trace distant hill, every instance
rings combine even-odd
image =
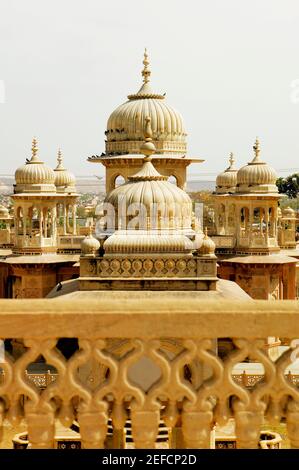
[[[86,178],[80,177],[77,179],[76,186],[79,193],[92,193],[96,194],[105,192],[105,180],[103,179],[99,180],[95,177]],[[192,180],[187,182],[187,192],[196,192],[205,190],[210,191],[214,190],[215,186],[215,181],[210,181]],[[2,177],[0,183],[0,194],[9,194],[13,193],[14,178],[10,177]]]
[[[208,191],[213,191],[215,188],[215,181],[206,181],[194,180],[192,181],[187,181],[187,192],[191,192]]]

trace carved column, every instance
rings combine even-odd
[[[47,233],[48,217],[48,210],[46,207],[44,210],[44,238],[47,238]]]
[[[39,219],[40,231],[39,229],[40,233],[40,241],[42,240],[43,236],[43,225],[44,221],[43,216],[43,209],[41,206],[40,210]]]
[[[63,234],[66,235],[67,233],[67,210],[65,202],[63,205]]]
[[[26,419],[28,427],[28,438],[30,442],[32,449],[49,449],[54,447],[55,427],[55,422],[53,413],[41,414],[36,413],[32,413],[26,413]]]
[[[136,448],[146,449],[150,449],[155,448],[155,445],[158,433],[159,425],[160,414],[158,410],[154,411],[131,411],[132,427],[132,434],[133,438]]]
[[[260,437],[260,431],[263,420],[264,415],[263,411],[245,411],[237,411],[235,414],[235,426],[237,441],[237,449],[257,449]]]
[[[57,215],[56,204],[51,210],[51,236],[53,240],[55,243],[56,245],[57,231]]]
[[[211,437],[210,435],[212,427],[213,419],[213,412],[209,411],[201,412],[202,411],[186,412],[184,411],[182,414],[182,427],[185,444],[187,449],[206,449],[210,448],[211,442]]]
[[[77,209],[76,204],[73,204],[72,209],[72,214],[73,230],[73,235],[76,235],[76,207]]]

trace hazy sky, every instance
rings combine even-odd
[[[32,137],[37,135],[41,159],[54,166],[58,146],[62,148],[66,165],[78,175],[103,174],[102,166],[86,162],[87,156],[104,151],[104,134],[107,119],[114,108],[126,100],[127,94],[137,91],[140,86],[143,50],[147,46],[151,63],[153,89],[158,92],[167,92],[167,102],[183,114],[188,136],[188,153],[200,156],[207,162],[191,166],[190,177],[217,172],[225,168],[227,156],[231,150],[235,152],[238,167],[252,159],[252,145],[257,134],[261,140],[262,157],[277,169],[299,168],[299,0],[293,0],[104,0],[0,0],[0,79],[5,83],[5,103],[0,104],[0,173],[10,174],[29,157]]]

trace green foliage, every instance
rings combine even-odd
[[[299,192],[299,174],[295,172],[295,174],[290,175],[286,178],[281,178],[281,177],[277,179],[276,184],[278,188],[279,193],[285,194],[291,199],[296,198]]]

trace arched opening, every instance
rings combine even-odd
[[[168,183],[169,182],[177,186],[178,186],[178,181],[176,176],[174,175],[170,175],[168,179]]]
[[[224,204],[220,204],[217,209],[216,221],[217,227],[217,234],[220,235],[224,235],[225,233],[225,231],[226,209]]]
[[[242,207],[240,210],[240,235],[243,236],[247,236],[249,228],[249,208],[247,207]]]
[[[228,228],[227,226],[228,232],[228,233],[233,235],[236,222],[236,208],[235,204],[230,204],[228,214]]]
[[[115,188],[125,183],[125,178],[121,175],[117,175],[114,180],[114,188]]]
[[[266,226],[265,209],[261,207],[256,207],[258,208],[254,208],[253,215],[253,221],[252,232],[256,235],[262,235],[264,234],[266,230]]]

